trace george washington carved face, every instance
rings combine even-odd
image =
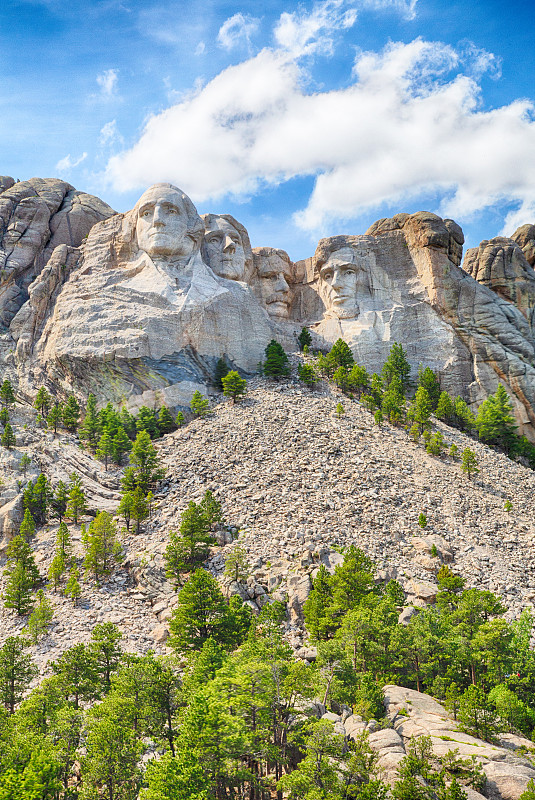
[[[195,240],[191,235],[191,213],[184,196],[180,191],[172,187],[163,185],[155,185],[146,191],[139,200],[137,206],[136,235],[139,248],[153,258],[167,260],[189,257],[195,249]]]

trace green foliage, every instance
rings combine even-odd
[[[36,395],[33,406],[44,418],[47,414],[53,402],[53,399],[45,387],[41,386]]]
[[[430,417],[432,409],[432,404],[427,389],[420,385],[417,390],[414,398],[407,411],[407,419],[412,423],[417,426],[420,435],[430,422]]]
[[[34,536],[36,527],[35,528],[35,523],[30,510],[26,508],[22,522],[19,529],[19,533],[27,542]]]
[[[458,450],[458,446],[454,443],[452,443],[449,449],[448,453],[450,457],[454,460],[457,458]]]
[[[436,417],[448,424],[453,424],[455,420],[455,414],[454,403],[450,395],[445,390],[440,393],[435,413]]]
[[[117,529],[112,517],[106,512],[99,512],[95,518],[90,524],[83,543],[86,551],[84,566],[86,574],[92,573],[97,583],[104,577],[110,574],[114,562],[122,561],[122,549],[117,537]]]
[[[423,529],[427,527],[427,519],[426,515],[422,512],[421,512],[418,519],[418,525]]]
[[[178,586],[180,582],[181,574],[203,563],[208,557],[210,548],[216,541],[211,532],[212,526],[222,521],[220,504],[215,499],[211,493],[207,491],[199,505],[191,501],[182,515],[179,533],[171,532],[169,543],[164,554],[164,560],[166,567],[166,575]]]
[[[271,340],[265,350],[265,358],[261,368],[264,375],[278,381],[290,375],[290,367],[288,357],[283,348],[277,341]]]
[[[426,450],[429,454],[433,455],[438,456],[442,455],[444,448],[444,440],[443,436],[439,430],[432,435],[430,437],[426,445]]]
[[[61,479],[57,485],[55,491],[51,493],[50,500],[50,512],[52,516],[58,518],[60,522],[61,522],[66,512],[68,501],[68,492],[67,487]]]
[[[347,378],[347,386],[350,391],[356,394],[357,398],[361,397],[364,391],[368,390],[370,385],[370,378],[365,367],[355,364],[354,364],[349,371]]]
[[[391,424],[395,425],[400,424],[403,419],[405,411],[405,401],[402,383],[401,379],[398,375],[394,373],[388,385],[388,387],[382,396],[381,403],[381,410],[384,416],[388,419]]]
[[[6,407],[2,407],[0,410],[0,423],[4,426],[8,423],[10,418],[8,409]]]
[[[195,753],[185,750],[174,756],[167,752],[161,759],[154,759],[149,763],[144,780],[146,787],[141,790],[140,800],[212,800],[213,796],[210,791],[210,783]]]
[[[57,429],[63,417],[63,406],[57,401],[52,407],[47,417],[47,421],[48,427],[52,429],[55,436],[57,433]]]
[[[127,531],[131,530],[130,529],[130,524],[132,516],[132,512],[134,504],[133,492],[129,491],[126,491],[121,498],[119,506],[117,510],[117,514],[122,516],[124,520]]]
[[[158,428],[161,434],[166,434],[171,432],[176,429],[176,425],[174,420],[169,410],[166,406],[162,406],[160,409],[157,422]]]
[[[136,522],[136,534],[139,534],[141,530],[141,524],[149,515],[149,509],[147,500],[140,486],[137,486],[131,496],[132,503],[131,501],[130,518]],[[124,510],[124,504],[123,506],[123,512]]]
[[[336,407],[336,414],[338,418],[342,418],[341,417],[345,412],[344,408],[342,403],[339,402]]]
[[[223,387],[222,380],[229,372],[229,368],[224,358],[220,358],[216,364],[214,375],[213,384],[219,391],[223,391]]]
[[[6,449],[10,449],[16,445],[16,438],[12,428],[9,422],[7,422],[3,431],[0,439],[2,446],[6,447]]]
[[[157,439],[160,435],[160,431],[158,425],[156,413],[152,410],[145,406],[141,406],[135,421],[137,431],[139,432],[146,431],[149,435],[150,439]]]
[[[6,639],[0,650],[0,693],[1,701],[9,713],[14,714],[15,706],[19,703],[30,683],[37,673],[37,669],[29,655],[25,652],[28,644],[25,638],[14,636]]]
[[[22,535],[18,535],[12,539],[8,546],[6,553],[7,563],[3,574],[7,578],[3,596],[5,607],[15,610],[18,615],[28,614],[33,608],[32,590],[40,583],[40,575],[29,545]]]
[[[131,451],[132,447],[132,443],[123,426],[119,425],[115,434],[112,440],[112,454],[114,462],[119,466],[121,466],[123,462],[125,454]]]
[[[312,342],[312,338],[309,330],[305,327],[303,327],[300,332],[297,338],[299,346],[301,351],[303,351],[305,346],[310,347]]]
[[[196,390],[193,395],[190,405],[191,410],[194,415],[202,418],[206,416],[209,412],[209,400],[203,396],[199,390]]]
[[[223,387],[223,391],[224,395],[231,398],[234,403],[246,394],[247,381],[241,378],[237,371],[230,371],[220,380]]]
[[[513,505],[511,501],[508,499],[507,499],[504,504],[504,510],[509,513],[513,509]]]
[[[80,477],[74,472],[70,476],[70,481],[67,490],[67,495],[68,499],[65,513],[76,525],[79,519],[88,509],[84,491],[83,490]]]
[[[77,710],[81,701],[86,702],[97,697],[99,693],[97,674],[93,655],[89,647],[83,644],[76,644],[63,652],[51,665],[52,671],[57,679],[61,692],[67,699],[71,700]]]
[[[502,448],[505,452],[509,452],[514,448],[517,428],[515,423],[513,410],[511,401],[503,385],[499,384],[495,394],[488,397],[479,407],[476,422],[476,427],[481,441]]]
[[[26,477],[27,470],[30,465],[32,461],[31,457],[27,453],[23,453],[23,454],[19,463],[19,468],[22,473]]]
[[[95,625],[93,629],[91,639],[89,645],[89,649],[92,656],[95,670],[100,681],[109,689],[111,685],[111,674],[118,668],[122,651],[120,645],[122,635],[118,628],[113,624],[108,622]]]
[[[354,364],[354,358],[351,350],[348,345],[343,339],[339,338],[334,344],[327,356],[335,368],[340,367],[347,369],[351,369]]]
[[[176,426],[180,428],[185,422],[185,418],[183,413],[180,410],[177,414],[176,419],[175,417]]]
[[[473,475],[477,475],[479,473],[478,462],[476,458],[475,453],[469,448],[465,448],[462,453],[461,467],[461,471],[466,474],[470,480]]]
[[[418,388],[422,388],[426,390],[432,412],[436,411],[439,401],[441,395],[440,384],[439,380],[437,376],[429,366],[424,368],[420,363],[418,370],[418,378],[417,382]]]
[[[75,432],[79,426],[80,408],[79,404],[75,396],[72,393],[68,398],[62,413],[62,421],[65,428],[71,432]]]
[[[80,577],[80,573],[77,567],[73,566],[69,573],[69,577],[66,584],[65,591],[65,595],[71,597],[74,605],[76,606],[81,594]]]
[[[462,730],[479,738],[492,742],[495,738],[504,728],[503,720],[499,719],[495,709],[483,690],[478,686],[470,685],[459,699],[458,719]]]
[[[8,407],[11,405],[16,403],[16,399],[12,385],[9,379],[5,379],[0,387],[0,401],[2,405]]]
[[[96,456],[99,460],[104,461],[106,472],[107,470],[110,457],[113,455],[113,442],[110,435],[106,429],[102,434],[98,442],[98,446],[96,452]]]
[[[130,462],[134,469],[135,484],[140,487],[145,494],[149,489],[161,476],[161,470],[158,465],[158,455],[147,431],[140,431],[137,435],[130,456]]]
[[[249,575],[251,570],[246,551],[241,545],[235,544],[226,557],[224,575],[230,580],[237,582],[244,582]]]
[[[29,618],[25,631],[33,643],[37,643],[38,639],[48,631],[49,624],[53,617],[53,606],[45,596],[43,590],[37,591],[37,605],[32,612]]]
[[[384,364],[381,373],[384,384],[388,389],[394,378],[398,378],[398,392],[404,397],[411,384],[410,376],[411,368],[402,345],[398,343],[394,343],[391,348],[388,358]]]
[[[41,473],[35,481],[30,481],[23,494],[23,504],[24,508],[30,511],[37,525],[42,525],[46,522],[49,507],[52,496],[52,490],[49,482],[45,474]]]
[[[90,449],[94,450],[97,444],[101,432],[103,432],[101,423],[97,413],[96,404],[96,399],[93,394],[89,394],[87,402],[85,417],[79,431],[79,436],[81,440],[86,442]]]
[[[318,381],[318,377],[316,372],[314,368],[311,364],[304,364],[300,363],[297,370],[298,376],[300,381],[306,385],[309,389],[313,389]]]

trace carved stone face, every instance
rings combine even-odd
[[[351,247],[346,247],[334,252],[322,266],[320,272],[319,290],[326,307],[328,313],[339,318],[353,318],[358,316],[359,310],[356,294],[359,275],[361,268],[354,263],[355,255]]]
[[[258,263],[257,269],[258,281],[261,298],[270,316],[288,318],[292,299],[290,285],[293,277],[291,263],[275,253],[261,257]]]
[[[139,248],[153,258],[168,260],[173,258],[188,257],[194,250],[194,241],[188,235],[188,215],[182,196],[172,188],[156,186],[146,191],[142,196],[138,204],[138,211],[136,225],[136,234]]]
[[[214,272],[221,277],[233,280],[245,280],[245,253],[241,236],[237,229],[227,220],[222,217],[210,216],[210,221],[204,237],[204,250],[206,259]]]

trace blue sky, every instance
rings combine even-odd
[[[461,223],[469,246],[535,219],[535,56],[532,2],[413,0],[333,0],[297,3],[267,0],[263,2],[90,0],[2,0],[0,16],[0,172],[18,178],[61,177],[80,189],[99,195],[119,211],[130,209],[145,187],[156,181],[171,180],[189,193],[200,212],[231,213],[249,228],[253,246],[283,246],[295,260],[311,254],[320,236],[363,232],[375,219],[402,211],[432,210]]]

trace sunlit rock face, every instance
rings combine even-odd
[[[28,286],[40,273],[47,263],[54,249],[61,244],[76,247],[80,245],[95,223],[107,218],[115,213],[108,205],[96,197],[77,191],[69,184],[59,180],[34,178],[30,180],[16,183],[9,176],[1,176],[0,181],[0,328],[6,329],[15,315],[28,297]]]
[[[15,361],[22,386],[29,390],[47,380],[56,391],[94,392],[101,401],[187,406],[194,390],[210,391],[217,359],[221,358],[245,375],[255,372],[270,339],[278,339],[288,351],[296,348],[296,335],[303,324],[311,329],[315,347],[327,350],[340,337],[350,345],[356,360],[370,371],[379,371],[395,341],[403,344],[416,376],[418,365],[430,366],[439,376],[443,388],[476,406],[503,382],[512,397],[520,431],[535,440],[535,345],[534,341],[535,275],[531,263],[535,226],[522,226],[511,239],[494,238],[468,251],[461,269],[464,236],[456,222],[425,211],[378,220],[364,235],[343,235],[321,239],[313,256],[295,264],[285,251],[272,247],[251,248],[247,230],[230,215],[198,214],[190,198],[172,184],[156,184],[145,191],[131,212],[112,215],[91,227],[84,241],[63,236],[81,203],[66,184],[48,182],[28,187],[0,180],[0,209],[8,221],[3,230],[5,273],[0,305],[9,332],[0,338],[0,355],[7,364]],[[2,300],[11,285],[14,302]]]

